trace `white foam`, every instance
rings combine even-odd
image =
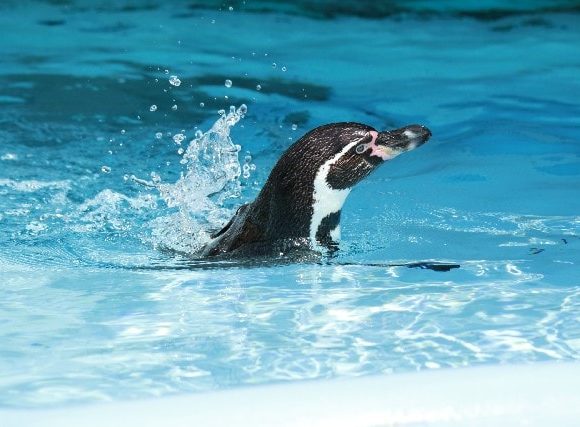
[[[331,229],[330,235],[332,239],[334,242],[338,242],[340,240],[341,236],[341,230],[340,225],[339,223],[332,231]]]
[[[6,187],[13,190],[20,192],[34,192],[46,189],[51,190],[61,190],[66,191],[70,190],[71,186],[70,181],[66,180],[54,181],[25,180],[0,179],[0,187]]]

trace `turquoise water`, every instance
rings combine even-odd
[[[580,359],[580,105],[580,19],[575,2],[530,2],[516,6],[496,4],[414,2],[379,4],[355,3],[273,6],[267,2],[235,2],[222,8],[178,2],[163,6],[153,2],[87,3],[79,2],[6,2],[0,10],[0,407],[35,407],[206,391],[255,384],[490,364]],[[344,120],[361,122],[383,129],[419,122],[431,128],[434,138],[426,145],[383,166],[354,190],[343,209],[341,255],[330,265],[299,264],[265,267],[187,268],[164,249],[182,249],[203,241],[208,229],[222,223],[239,204],[254,198],[281,152],[305,132],[320,124]],[[239,145],[239,176],[215,197],[205,197],[212,180],[203,165],[182,162],[191,139]],[[225,135],[214,141],[208,131],[220,117],[218,110],[247,104],[247,114]],[[455,262],[462,268],[445,273],[368,265],[419,261]]]

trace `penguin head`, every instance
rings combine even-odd
[[[327,164],[328,168],[326,176],[326,183],[332,189],[338,190],[351,188],[369,174],[381,164],[422,145],[431,137],[431,131],[422,125],[411,125],[393,130],[380,132],[368,126],[355,123],[337,123],[330,125],[335,136],[330,147],[335,153]]]

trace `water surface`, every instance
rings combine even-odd
[[[294,3],[275,9],[265,1],[199,7],[188,2],[120,4],[113,8],[95,2],[7,2],[0,9],[0,407],[35,407],[220,389],[251,384],[492,364],[580,358],[580,183],[580,51],[579,16],[574,2],[529,2],[516,8],[497,4],[456,6],[418,2],[392,3],[393,8],[364,9],[359,1],[340,8]],[[223,222],[235,207],[257,195],[277,157],[296,139],[318,124],[355,120],[383,129],[421,122],[435,135],[428,144],[383,166],[351,193],[343,211],[341,255],[332,265],[300,264],[254,268],[180,269],[179,260],[160,250],[164,246],[179,247],[207,237],[203,231]],[[239,178],[218,197],[188,199],[186,194],[170,207],[156,185],[174,186],[191,168],[181,162],[197,129],[205,134],[219,117],[218,110],[247,104],[247,115],[231,129],[231,143],[239,145]],[[463,267],[447,273],[363,265],[418,260],[453,261]]]

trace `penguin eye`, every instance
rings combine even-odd
[[[358,145],[357,145],[355,150],[358,155],[363,154],[368,148],[368,144],[360,144]]]
[[[362,143],[358,145],[357,145],[355,149],[355,152],[360,155],[364,153],[370,146],[370,142],[372,139],[372,135],[371,137],[370,133],[367,133],[358,141]],[[364,142],[364,141],[368,141],[369,142]]]

